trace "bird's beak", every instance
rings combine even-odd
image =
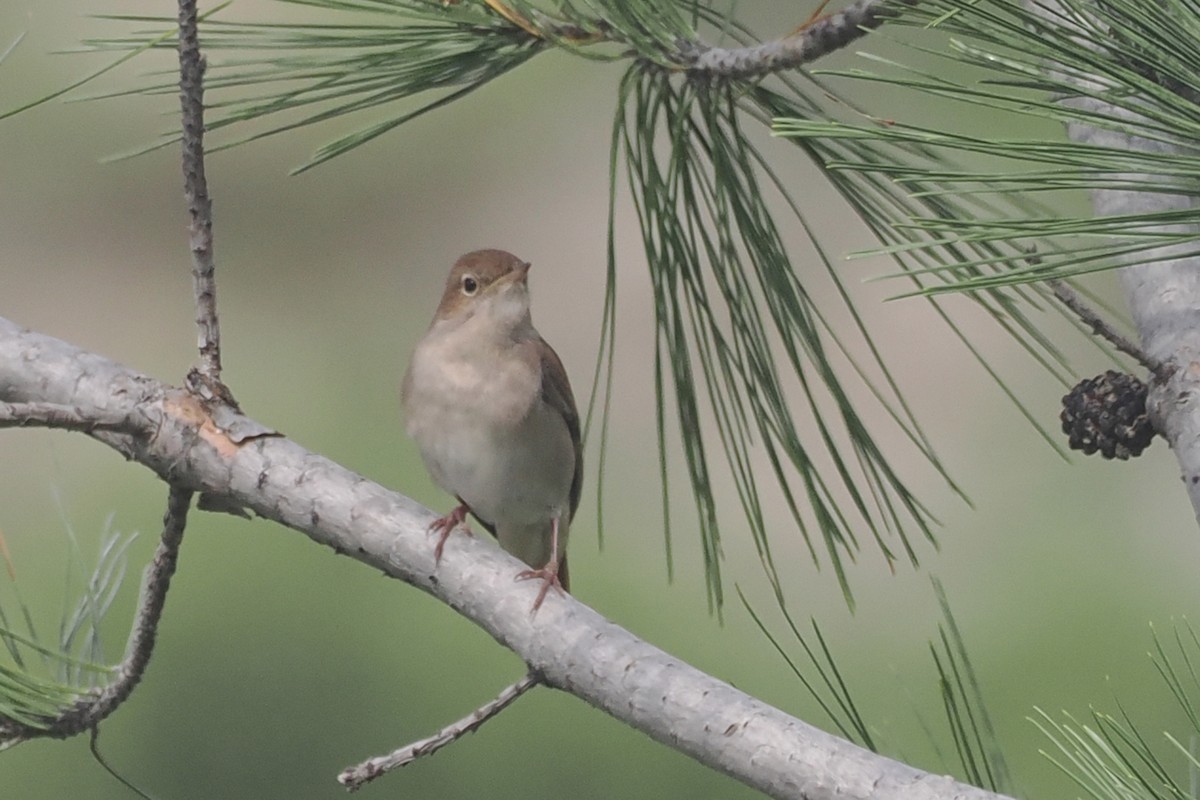
[[[508,273],[504,275],[493,285],[498,289],[502,286],[506,287],[511,286],[527,286],[528,271],[532,265],[528,262],[522,262]]]

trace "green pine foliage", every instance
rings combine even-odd
[[[71,525],[65,522],[69,551],[67,590],[69,594],[54,637],[49,636],[35,623],[35,614],[22,597],[18,577],[20,572],[9,556],[0,537],[0,554],[4,559],[6,580],[0,582],[0,750],[22,741],[21,727],[41,730],[110,677],[111,671],[106,665],[100,627],[125,579],[128,550],[136,536],[123,536],[111,529],[111,517],[104,525],[94,568],[86,573],[76,572],[83,559],[78,539]]]
[[[849,605],[854,601],[848,566],[870,546],[888,562],[919,563],[923,545],[935,548],[935,518],[879,443],[879,417],[900,430],[912,449],[960,496],[919,425],[853,297],[843,266],[830,254],[802,199],[778,172],[789,159],[809,164],[836,189],[905,273],[915,294],[933,294],[971,283],[969,298],[1066,387],[1074,378],[1059,349],[1030,316],[1038,308],[1058,309],[1041,286],[1011,286],[1012,258],[1030,259],[1028,250],[990,237],[927,234],[921,225],[951,225],[969,209],[981,220],[991,211],[1029,206],[944,194],[935,179],[953,168],[929,142],[900,136],[884,125],[861,124],[866,114],[807,73],[735,80],[693,68],[710,39],[735,48],[760,41],[722,8],[688,0],[599,0],[545,4],[491,0],[279,0],[297,9],[296,22],[239,22],[221,5],[206,14],[200,33],[207,54],[208,126],[220,148],[338,119],[371,119],[320,148],[298,171],[312,168],[467,95],[550,50],[629,65],[615,92],[610,198],[626,190],[633,199],[654,290],[657,336],[654,350],[666,548],[672,554],[669,463],[682,454],[698,518],[711,608],[724,604],[721,546],[721,473],[729,475],[763,567],[778,592],[781,587],[770,541],[780,527],[763,512],[766,493],[781,495],[814,566],[833,569]],[[617,329],[615,243],[623,232],[609,215],[609,280],[590,420],[600,415],[601,489],[609,396],[604,379],[610,373]],[[171,48],[171,19],[122,15],[113,19],[136,28],[130,35],[87,42],[91,49],[119,52],[121,61],[146,50]],[[930,307],[1053,446],[1057,446],[937,300]],[[174,70],[132,93],[175,95]],[[763,137],[773,123],[796,147],[779,147]],[[797,229],[809,240],[803,254],[784,242]],[[831,290],[841,308],[824,307],[815,299]],[[176,142],[173,132],[146,149]],[[896,177],[909,164],[906,183]]]
[[[614,95],[609,207],[628,191],[640,224],[633,235],[609,219],[608,287],[588,428],[599,418],[601,460],[617,332],[616,241],[640,235],[654,291],[656,332],[654,352],[661,473],[665,488],[676,434],[698,516],[711,607],[724,603],[718,470],[727,470],[764,569],[806,662],[803,666],[751,610],[754,620],[845,736],[873,749],[877,743],[814,620],[812,640],[791,620],[771,542],[781,532],[764,513],[766,492],[780,492],[813,563],[833,569],[849,603],[853,602],[849,568],[869,541],[888,562],[918,563],[923,542],[933,547],[935,521],[879,444],[869,418],[881,415],[955,492],[854,300],[843,266],[828,252],[798,190],[783,179],[778,165],[791,158],[809,165],[836,190],[894,263],[901,294],[921,296],[1011,397],[1016,398],[946,311],[944,294],[963,293],[1065,386],[1073,382],[1070,366],[1033,313],[1056,306],[1038,282],[1194,253],[1195,209],[1111,217],[1071,216],[1042,203],[1050,192],[1118,188],[1194,196],[1199,168],[1195,75],[1200,74],[1200,7],[1195,0],[1067,0],[1052,15],[1015,0],[930,0],[904,5],[880,34],[953,68],[914,67],[868,54],[875,67],[732,79],[691,68],[707,40],[736,48],[759,39],[717,6],[689,0],[281,0],[316,21],[279,23],[233,22],[224,4],[208,12],[200,28],[208,69],[209,127],[223,148],[334,120],[369,120],[321,148],[295,171],[313,168],[482,88],[547,51],[627,64]],[[32,726],[76,698],[102,660],[93,633],[119,579],[120,544],[107,548],[78,613],[66,616],[57,648],[42,646],[21,603],[21,621],[0,604],[0,638],[11,664],[0,664],[0,717]],[[1096,800],[1193,797],[1194,789],[1168,766],[1130,716],[1095,713],[1090,724],[1041,716],[1037,723],[1056,746],[1055,760]],[[977,785],[1012,791],[960,632],[943,597],[944,622],[931,648],[960,772]],[[1054,135],[1005,138],[929,128],[913,120],[877,117],[839,95],[838,87],[866,84],[1053,123]],[[1175,630],[1175,655],[1156,640],[1155,665],[1192,727],[1166,739],[1195,773],[1198,638],[1187,625]],[[122,15],[110,18],[136,28],[126,36],[88,41],[88,48],[119,54],[112,64],[57,93],[7,113],[16,113],[71,90],[148,50],[174,48],[171,19]],[[1063,123],[1133,135],[1145,145],[1135,148],[1069,142],[1056,132]],[[174,97],[174,69],[131,92]],[[783,233],[802,230],[816,259],[798,257]],[[835,310],[816,302],[818,283],[839,299]],[[33,678],[35,660],[54,666],[51,678]],[[664,490],[667,547],[670,554],[670,493]],[[142,151],[178,141],[172,132]]]
[[[832,166],[840,172],[885,177],[930,207],[921,214],[879,214],[874,225],[894,229],[896,238],[885,251],[910,256],[959,247],[966,257],[927,265],[925,271],[942,279],[916,290],[925,294],[970,291],[1070,277],[1126,265],[1196,255],[1194,227],[1200,219],[1195,208],[1109,216],[1070,216],[1037,203],[1037,197],[1066,190],[1112,189],[1193,195],[1200,167],[1193,145],[1200,133],[1200,110],[1195,82],[1200,56],[1194,45],[1200,26],[1197,4],[1192,0],[1169,0],[1151,5],[1135,0],[1066,0],[1056,12],[1023,2],[937,0],[917,4],[895,23],[923,31],[904,40],[920,60],[936,59],[946,67],[915,67],[874,56],[878,68],[816,72],[960,105],[967,116],[977,108],[993,109],[1040,123],[1051,135],[1025,138],[931,129],[914,120],[866,117],[849,123],[782,114],[774,121],[777,134],[806,141],[848,141],[873,149],[905,145],[921,149],[926,158],[901,158],[888,162],[845,159]],[[1060,133],[1067,124],[1132,136],[1138,144],[1068,141]]]

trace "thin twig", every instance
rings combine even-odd
[[[179,0],[179,37],[180,97],[182,112],[182,163],[185,195],[190,219],[189,236],[198,333],[199,363],[196,371],[204,385],[219,386],[221,369],[220,336],[216,305],[215,265],[213,253],[212,210],[206,179],[203,142],[204,126],[203,78],[206,64],[199,47],[196,1],[192,0]]]
[[[527,691],[541,682],[540,678],[531,672],[518,681],[502,690],[497,697],[477,709],[469,715],[447,726],[432,736],[414,742],[387,755],[375,757],[343,771],[338,777],[338,781],[349,790],[353,791],[393,769],[405,766],[421,757],[431,755],[443,747],[476,730],[510,705]]]
[[[112,670],[113,678],[107,685],[87,692],[56,718],[42,721],[36,726],[10,720],[0,720],[0,739],[8,743],[41,737],[66,738],[94,728],[121,705],[130,695],[142,678],[151,657],[171,580],[176,568],[179,550],[193,493],[191,489],[170,486],[160,541],[153,558],[145,571],[138,608],[123,661]]]
[[[900,13],[902,6],[915,4],[916,0],[859,0],[840,12],[819,18],[804,25],[795,34],[777,40],[748,47],[728,49],[708,46],[701,43],[691,43],[684,55],[687,72],[739,79],[751,79],[798,67],[845,47]]]
[[[93,727],[91,733],[89,747],[94,759],[108,774],[143,800],[156,800],[135,785],[112,767],[105,756],[100,753],[98,742],[99,728]]]
[[[738,79],[753,79],[796,68],[845,47],[900,13],[903,6],[916,4],[917,0],[858,0],[835,14],[820,15],[825,3],[821,4],[811,18],[783,38],[746,47],[732,48],[714,47],[698,40],[679,40],[667,58],[691,74]],[[542,14],[536,14],[533,20],[524,17],[502,0],[484,0],[487,6],[509,23],[539,40],[564,40],[575,46],[606,41],[628,44],[624,37],[603,19],[592,20],[584,27],[551,19]]]
[[[1057,299],[1078,316],[1080,320],[1091,328],[1093,332],[1106,340],[1119,351],[1135,359],[1161,380],[1165,380],[1170,375],[1170,369],[1167,364],[1147,353],[1119,332],[1097,312],[1085,303],[1076,291],[1063,281],[1055,279],[1047,281]]]
[[[23,427],[37,427],[61,429],[73,431],[90,432],[98,430],[110,430],[134,433],[143,429],[127,415],[122,413],[97,411],[85,412],[76,407],[47,403],[0,403],[0,428]]]

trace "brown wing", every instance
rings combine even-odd
[[[541,364],[542,384],[542,396],[545,402],[561,414],[567,426],[575,451],[574,471],[569,494],[569,518],[573,519],[581,494],[583,475],[583,459],[580,422],[573,395],[565,369],[560,359],[552,347],[539,337],[536,342]]]

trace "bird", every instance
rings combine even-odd
[[[551,587],[561,592],[570,588],[566,555],[570,526],[581,497],[583,462],[579,415],[563,361],[532,325],[528,276],[531,264],[504,250],[484,249],[465,254],[453,264],[431,324],[414,349],[402,383],[401,398],[407,434],[415,441],[434,483],[457,499],[458,506],[429,525],[438,536],[434,561],[439,564],[448,536],[470,514],[496,538],[502,548],[531,567],[515,576],[517,580],[539,579],[543,582],[530,614],[537,612]]]

